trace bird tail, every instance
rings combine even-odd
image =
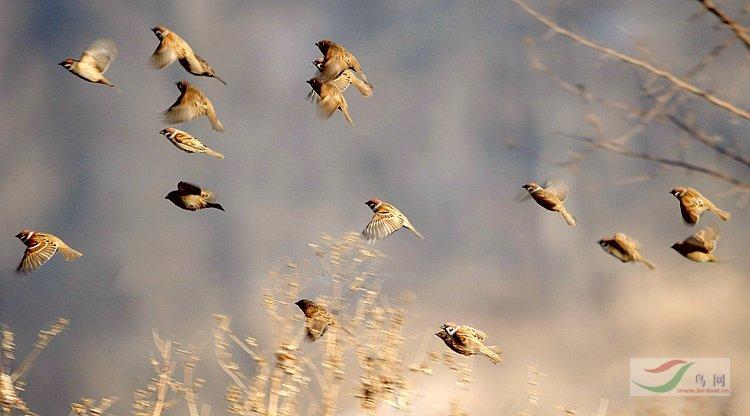
[[[654,269],[655,267],[655,265],[646,259],[644,258],[638,258],[636,261],[640,262],[645,265],[648,269]]]
[[[566,208],[563,206],[559,211],[569,226],[575,227],[576,223],[576,220],[574,216],[568,212]]]
[[[420,240],[424,240],[424,236],[414,227],[411,225],[410,225],[406,227],[415,234]]]
[[[731,218],[731,214],[728,212],[718,208],[719,207],[713,207],[712,206],[711,211],[712,212],[716,215],[723,221],[727,221]]]
[[[66,245],[60,245],[59,250],[64,257],[66,261],[70,261],[74,260],[83,256],[83,254],[82,253],[75,250]]]
[[[225,155],[206,147],[204,151],[206,154],[219,159],[224,159],[225,157]]]
[[[207,205],[208,208],[214,208],[218,209],[222,211],[225,211],[221,204],[217,203],[209,202]]]
[[[221,78],[215,75],[211,76],[220,82],[225,85],[227,85],[227,83]]]
[[[339,107],[344,115],[344,116],[348,123],[354,126],[354,123],[349,113],[348,106],[344,100],[342,98],[342,101]]]
[[[213,108],[209,107],[208,116],[209,119],[213,130],[220,132],[224,132],[224,128],[222,124],[218,118]]]
[[[480,350],[480,352],[491,360],[494,364],[498,364],[503,362],[502,354],[502,350],[497,346],[483,346]]]

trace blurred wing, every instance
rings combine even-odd
[[[615,233],[614,238],[615,241],[621,245],[625,246],[629,246],[635,248],[639,248],[641,247],[640,243],[636,240],[624,234],[620,233]]]
[[[51,259],[58,249],[57,245],[52,241],[46,238],[38,238],[39,242],[32,246],[27,248],[25,252],[22,260],[17,269],[17,271],[25,273],[32,272]]]
[[[554,193],[561,201],[565,201],[567,197],[569,192],[569,188],[566,182],[560,179],[552,178],[545,183],[545,190],[549,192]]]
[[[118,52],[117,47],[114,41],[106,36],[98,38],[84,50],[79,61],[93,65],[102,73],[106,72],[112,62],[117,56]]]
[[[343,95],[342,97],[338,91],[333,91],[321,99],[317,102],[320,108],[321,116],[325,118],[330,118],[333,114],[341,105],[341,100],[343,100]]]
[[[206,107],[202,105],[194,94],[190,94],[189,89],[186,93],[181,95],[162,115],[163,120],[169,123],[180,123],[188,121],[200,116],[206,114]]]
[[[481,341],[484,341],[486,337],[486,333],[482,331],[469,326],[463,325],[462,328],[465,329],[468,334],[472,335],[476,338]]]
[[[352,78],[357,76],[352,71],[347,69],[348,70],[343,71],[339,76],[328,82],[335,87],[338,91],[343,93],[349,86],[352,82]]]
[[[188,194],[191,195],[201,195],[202,192],[200,187],[191,183],[180,181],[178,184],[178,190],[182,193]]]
[[[372,95],[373,89],[372,85],[368,84],[367,82],[363,81],[363,77],[360,77],[360,75],[350,70],[346,71],[351,72],[349,75],[350,81],[364,97],[368,97]]]
[[[384,239],[385,238],[403,226],[403,218],[390,211],[386,211],[384,212],[375,213],[375,214],[365,228],[362,234],[363,234],[367,241],[371,242]]]
[[[476,335],[477,335],[473,328],[463,326],[459,326],[453,336],[453,338],[458,344],[466,346],[472,345],[473,343],[477,341]]]
[[[520,203],[523,202],[530,200],[532,198],[528,191],[527,190],[522,188],[522,189],[517,192],[514,198],[515,201]]]
[[[696,248],[698,251],[709,252],[713,250],[718,239],[720,231],[716,225],[710,226],[700,230],[687,239],[684,243]]]
[[[149,62],[152,67],[156,69],[161,69],[172,64],[179,58],[179,54],[177,52],[170,44],[163,40],[158,46],[150,58]]]

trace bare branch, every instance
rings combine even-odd
[[[714,0],[698,0],[708,12],[713,14],[724,24],[730,28],[741,41],[742,41],[746,48],[750,49],[750,37],[746,28],[739,23],[728,16],[718,7]]]
[[[750,167],[750,158],[741,154],[736,150],[722,145],[712,138],[705,132],[698,127],[689,125],[689,124],[673,115],[667,115],[667,119],[670,120],[673,124],[687,133],[693,138],[709,147],[719,153],[729,157],[743,164],[748,167]]]
[[[734,104],[715,96],[707,91],[687,82],[668,71],[657,67],[649,63],[620,52],[611,48],[602,46],[578,34],[563,28],[549,18],[541,14],[527,4],[522,0],[511,0],[530,15],[540,22],[544,24],[557,33],[567,37],[579,43],[584,46],[643,69],[656,76],[665,79],[681,90],[702,98],[707,101],[718,107],[728,111],[738,116],[750,121],[750,112]]]

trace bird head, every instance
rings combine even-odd
[[[326,54],[329,48],[334,44],[331,40],[325,39],[320,41],[315,43],[315,44],[323,54]]]
[[[33,231],[26,229],[22,229],[24,230],[19,231],[19,233],[15,235],[15,238],[19,238],[22,242],[26,242],[34,233]]]
[[[680,242],[676,242],[670,247],[673,249],[679,252],[680,252],[681,244]]]
[[[534,182],[531,182],[521,186],[525,189],[530,193],[532,193],[541,189],[541,188],[538,184]]]
[[[169,34],[169,30],[165,27],[161,26],[158,26],[151,29],[154,34],[161,40]]]
[[[316,91],[319,91],[322,84],[320,80],[316,78],[312,78],[305,82],[308,84],[309,84],[312,89]]]
[[[445,322],[441,327],[448,335],[452,336],[456,333],[457,329],[457,325],[455,323],[449,322]]]
[[[685,193],[686,189],[683,187],[675,187],[670,191],[670,195],[671,194],[677,198],[679,198]]]
[[[170,191],[164,198],[174,202],[180,199],[180,192],[176,190],[172,190],[174,191]]]
[[[382,205],[383,201],[377,198],[372,198],[374,199],[369,200],[365,203],[370,209],[374,211],[376,210]]]
[[[62,66],[67,69],[70,70],[75,61],[71,58],[69,58],[59,63],[58,65]]]
[[[164,129],[163,129],[159,132],[160,134],[170,138],[174,136],[175,135],[177,130],[174,128],[169,127]]]
[[[186,90],[189,84],[189,82],[185,80],[182,80],[175,83],[175,84],[180,91],[183,92]]]
[[[596,243],[603,248],[607,247],[609,245],[608,241],[604,239],[601,239]]]

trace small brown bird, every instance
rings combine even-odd
[[[695,233],[683,241],[674,244],[670,247],[690,260],[697,262],[715,262],[719,260],[713,253],[720,235],[720,230],[716,224],[704,228]]]
[[[465,325],[458,325],[451,322],[447,322],[442,325],[440,331],[435,334],[452,350],[457,353],[467,356],[476,355],[483,355],[489,358],[493,364],[498,364],[503,362],[502,351],[498,346],[485,346],[483,342],[486,338],[486,334],[482,331],[476,329]]]
[[[177,99],[168,109],[163,112],[163,121],[172,124],[182,123],[204,115],[208,117],[213,130],[222,132],[224,128],[218,118],[211,102],[200,89],[190,84],[189,82],[183,80],[176,83],[177,87],[181,93]]]
[[[116,44],[113,40],[107,37],[99,37],[84,50],[79,60],[69,58],[59,64],[72,73],[80,78],[93,83],[97,83],[109,86],[117,89],[111,82],[104,77],[104,73],[106,72],[117,55],[118,51]]]
[[[642,256],[639,251],[640,245],[637,241],[621,233],[615,233],[611,239],[600,239],[598,243],[604,251],[623,262],[640,262],[650,269],[654,269],[656,267]]]
[[[701,216],[705,211],[709,211],[715,214],[723,221],[728,221],[731,217],[730,213],[720,209],[709,200],[696,190],[692,188],[676,187],[669,192],[679,200],[681,213],[684,221],[689,224],[696,224]]]
[[[190,73],[197,76],[204,76],[214,78],[226,85],[226,82],[217,76],[213,68],[201,57],[194,52],[188,43],[175,33],[162,25],[151,29],[160,41],[160,42],[149,61],[153,68],[157,69],[161,69],[170,65],[179,60],[180,64]]]
[[[420,240],[425,238],[419,233],[406,216],[394,206],[377,198],[373,198],[365,203],[374,213],[373,217],[362,232],[363,237],[370,243],[383,239],[403,227],[408,229],[414,233]]]
[[[332,80],[323,83],[321,78],[313,78],[307,81],[312,89],[308,95],[308,98],[317,103],[319,107],[321,116],[325,118],[330,118],[337,109],[342,111],[347,121],[353,125],[354,123],[349,113],[348,106],[343,93],[347,89],[349,85],[354,84],[358,89],[367,91],[369,87],[359,79],[352,70],[345,70],[339,76]]]
[[[320,41],[315,44],[324,56],[322,60],[316,60],[312,62],[318,68],[321,73],[322,82],[325,82],[335,78],[344,71],[348,69],[353,70],[362,81],[369,86],[369,94],[364,93],[368,90],[363,90],[358,88],[363,95],[368,96],[372,93],[372,87],[368,81],[356,57],[347,50],[341,45],[326,39]]]
[[[59,250],[67,261],[75,260],[83,255],[70,247],[59,238],[51,234],[24,229],[19,232],[15,237],[21,240],[27,247],[24,253],[22,260],[15,271],[22,273],[31,273],[51,259],[54,254]]]
[[[535,182],[528,183],[522,186],[528,192],[528,196],[534,199],[542,207],[550,211],[555,211],[560,213],[568,224],[573,227],[577,224],[574,216],[568,212],[564,204],[569,192],[567,184],[563,181],[558,179],[553,179],[546,182],[544,189]]]
[[[206,208],[214,208],[225,211],[221,205],[215,202],[215,194],[208,190],[203,190],[199,187],[193,184],[181,181],[177,184],[178,189],[174,191],[169,192],[165,197],[177,206],[185,210],[194,211]]]
[[[160,134],[164,135],[175,147],[188,153],[204,153],[219,159],[224,159],[224,155],[211,149],[203,144],[200,140],[194,137],[190,134],[181,130],[173,128],[166,128],[160,131]]]
[[[326,308],[312,301],[305,299],[300,299],[295,303],[302,311],[306,318],[306,324],[307,330],[306,337],[311,343],[322,337],[327,331],[329,326],[344,329],[344,331],[350,334],[350,332],[341,326],[338,322],[326,309]]]

